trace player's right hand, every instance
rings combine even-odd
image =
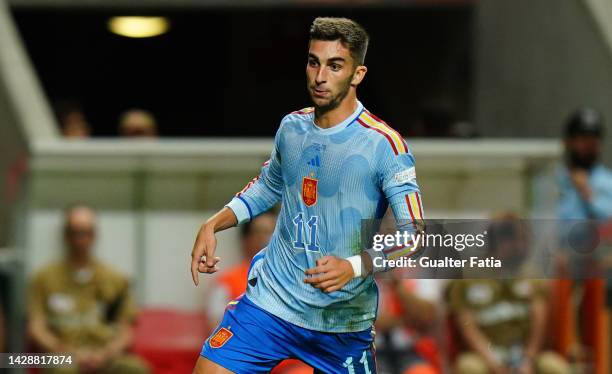
[[[191,273],[193,281],[196,286],[199,284],[199,272],[210,274],[215,273],[218,269],[217,264],[220,260],[220,258],[214,256],[216,245],[216,239],[214,230],[211,225],[203,224],[198,233],[195,241],[191,255]]]

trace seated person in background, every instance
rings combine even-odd
[[[541,281],[519,278],[522,261],[528,252],[529,241],[526,229],[515,215],[505,214],[494,219],[488,230],[490,254],[501,260],[509,279],[486,279],[454,280],[449,285],[448,294],[451,313],[460,337],[465,344],[455,363],[455,374],[515,373],[555,374],[560,373],[569,373],[569,367],[560,355],[542,350],[547,314],[546,285]],[[514,277],[509,276],[510,267],[515,268]]]
[[[438,345],[432,335],[432,331],[439,315],[438,304],[440,300],[443,280],[433,279],[416,279],[400,278],[399,269],[391,272],[391,279],[379,279],[379,313],[376,323],[376,337],[377,359],[380,374],[433,374],[440,373]]]
[[[74,368],[48,369],[48,372],[61,373],[93,372],[100,373],[149,373],[146,363],[126,353],[132,339],[132,327],[136,314],[128,280],[112,268],[96,260],[92,252],[95,239],[95,214],[90,207],[83,205],[76,205],[65,211],[64,235],[67,252],[65,258],[58,262],[47,266],[35,274],[31,287],[28,310],[29,318],[28,330],[36,346],[44,352],[55,353],[72,353]]]
[[[246,291],[247,285],[247,276],[251,261],[258,252],[267,245],[274,230],[276,222],[276,215],[270,212],[267,212],[240,226],[241,244],[241,248],[243,257],[240,263],[221,272],[219,276],[215,279],[215,283],[212,287],[206,306],[211,327],[215,328],[222,319],[227,303],[238,297]]]
[[[130,109],[121,114],[119,121],[119,132],[121,137],[134,137],[153,138],[157,137],[157,124],[155,118],[150,112],[140,109]]]
[[[74,102],[67,101],[65,102],[61,102],[56,105],[57,118],[61,129],[62,134],[65,138],[80,139],[89,138],[91,134],[91,128],[80,106]]]

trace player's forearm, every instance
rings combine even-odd
[[[369,254],[365,251],[357,255],[352,256],[344,259],[350,263],[353,271],[353,278],[361,277],[365,277],[373,273],[373,261]]]
[[[368,275],[372,274],[373,270],[373,263],[372,259],[368,253],[363,251],[360,255],[362,263],[362,269],[363,275]]]
[[[212,230],[216,233],[217,232],[236,226],[238,222],[236,216],[232,210],[227,207],[225,207],[211,217],[205,222],[204,227]]]

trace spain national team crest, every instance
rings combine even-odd
[[[313,178],[305,177],[304,176],[302,186],[302,198],[305,204],[309,207],[313,205],[317,202],[317,188],[318,180]]]
[[[223,346],[230,338],[232,338],[233,334],[231,331],[223,327],[222,327],[211,337],[209,343],[212,349],[213,348],[219,348]]]

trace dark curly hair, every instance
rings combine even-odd
[[[310,29],[310,40],[320,40],[329,41],[340,40],[343,45],[348,48],[357,65],[363,65],[364,63],[369,41],[369,36],[363,27],[356,22],[347,18],[318,17],[313,22]]]

